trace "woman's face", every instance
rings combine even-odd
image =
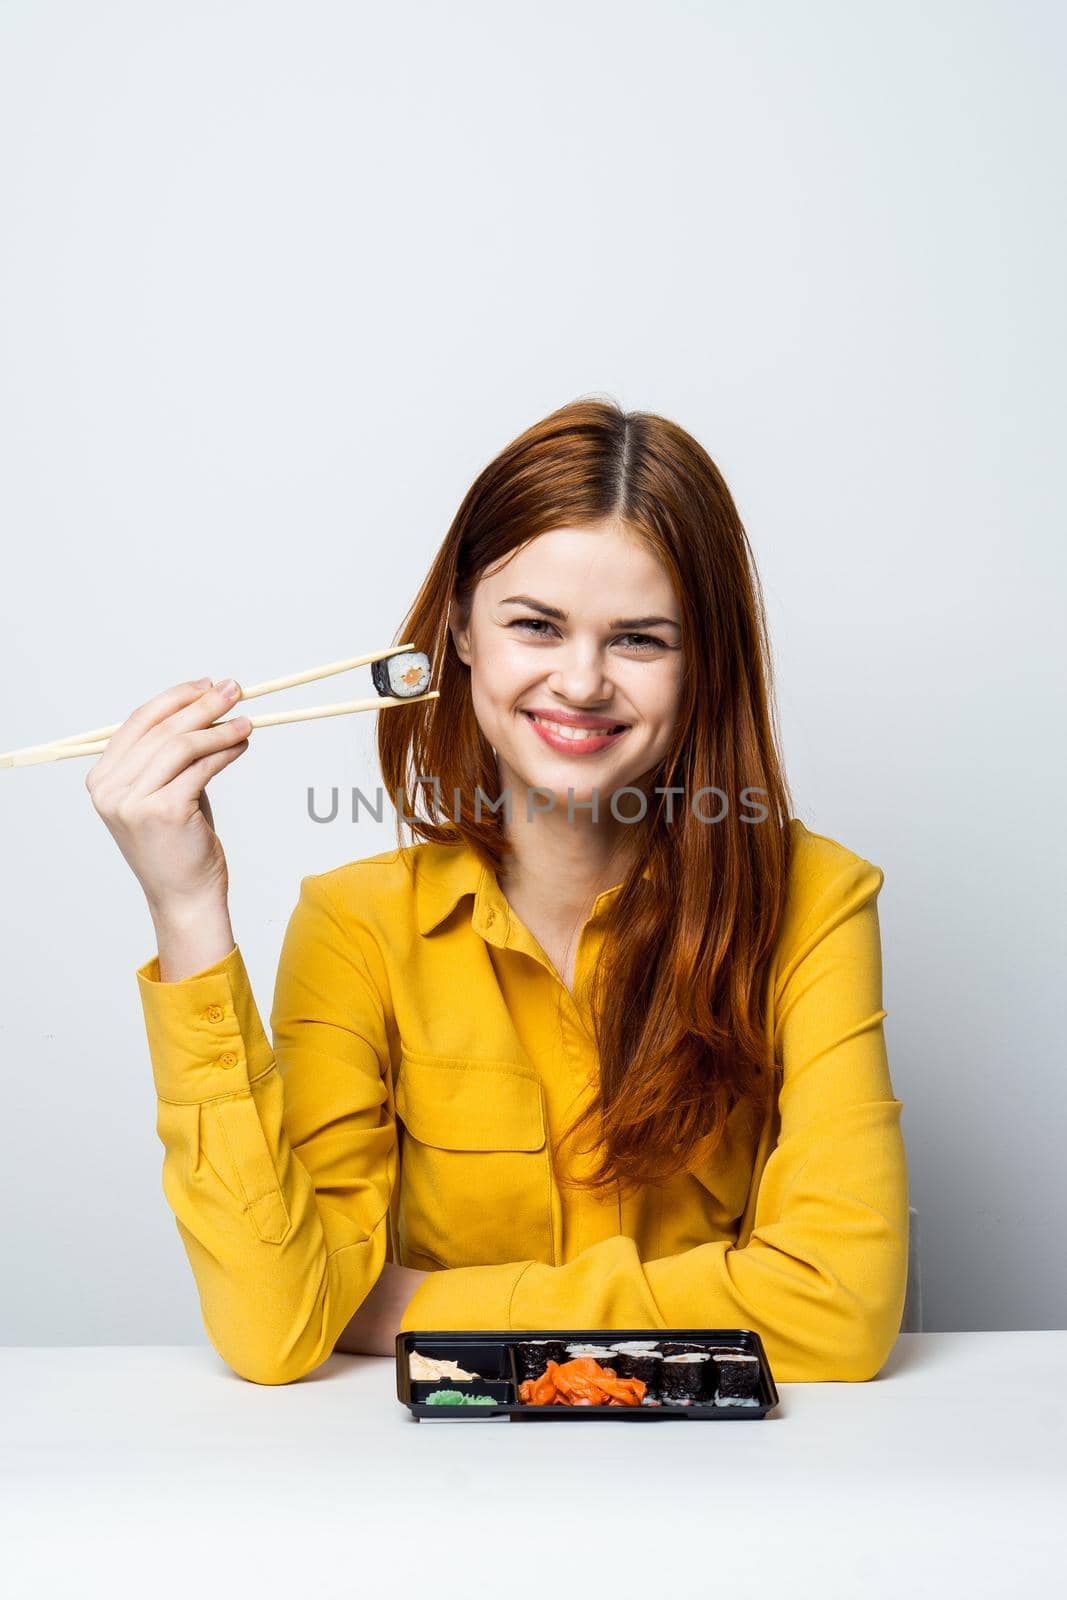
[[[454,616],[452,632],[458,653],[470,669],[473,705],[481,730],[496,750],[501,786],[513,788],[512,806],[518,813],[527,787],[537,786],[552,793],[563,808],[570,788],[576,801],[597,791],[597,820],[610,820],[607,807],[613,792],[652,771],[668,752],[680,704],[683,658],[678,608],[666,569],[645,543],[613,521],[575,528],[563,528],[540,535],[482,577],[475,588],[469,620]],[[567,715],[584,714],[626,728],[617,738],[576,736],[558,725]],[[637,802],[623,797],[619,812],[628,816]],[[535,711],[550,725],[538,727],[531,715]],[[593,819],[587,807],[576,820]]]

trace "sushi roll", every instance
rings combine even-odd
[[[615,1357],[615,1352],[612,1347],[578,1343],[566,1345],[566,1355],[568,1360],[580,1357],[592,1357],[602,1364],[612,1365]]]
[[[660,1341],[654,1346],[664,1357],[693,1353],[707,1353],[707,1346],[691,1341]]]
[[[387,659],[377,660],[371,663],[371,675],[374,686],[380,696],[407,698],[423,694],[429,686],[430,676],[430,666],[428,656],[421,652],[403,652]]]
[[[611,1360],[620,1378],[637,1378],[647,1386],[643,1403],[649,1403],[659,1398],[661,1391],[661,1378],[663,1358],[657,1351],[649,1349],[636,1350],[619,1346]]]
[[[527,1380],[535,1380],[543,1376],[550,1360],[563,1364],[567,1358],[567,1346],[564,1340],[539,1340],[518,1342],[515,1348],[517,1368],[520,1382]]]
[[[629,1353],[638,1353],[655,1351],[659,1348],[655,1340],[631,1340],[616,1343],[611,1347],[613,1351]]]
[[[759,1361],[756,1355],[740,1351],[729,1350],[716,1353],[712,1358],[714,1390],[714,1402],[718,1405],[756,1406],[759,1402]]]
[[[704,1400],[707,1395],[708,1374],[712,1359],[708,1351],[689,1351],[663,1357],[661,1365],[661,1389],[662,1399],[665,1404],[688,1405]]]

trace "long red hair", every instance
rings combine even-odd
[[[712,1153],[734,1103],[748,1095],[765,1111],[776,1081],[764,1034],[763,985],[782,915],[789,866],[791,801],[783,770],[773,697],[771,656],[759,575],[737,508],[715,462],[686,431],[655,413],[623,411],[611,400],[582,399],[563,406],[525,431],[482,469],[465,496],[395,642],[407,641],[431,658],[439,697],[377,720],[381,772],[391,796],[404,801],[396,820],[422,839],[446,843],[462,838],[497,872],[510,849],[499,813],[474,815],[475,792],[495,798],[500,784],[494,754],[474,715],[468,670],[452,646],[447,620],[452,603],[466,611],[481,573],[544,532],[616,518],[647,541],[670,575],[680,610],[684,651],[682,699],[672,747],[649,782],[647,815],[628,826],[635,859],[608,916],[592,997],[600,1072],[596,1095],[566,1133],[591,1132],[596,1164],[571,1186],[594,1189],[662,1182]],[[728,796],[728,813],[713,826],[693,815],[690,797],[712,785]],[[743,790],[755,791],[766,820],[756,822],[740,802]],[[668,824],[668,797],[651,792],[656,785],[681,789]],[[439,777],[441,804],[429,785],[412,782],[419,775]]]

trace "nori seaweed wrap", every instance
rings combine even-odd
[[[373,684],[379,695],[387,697],[409,697],[421,695],[428,689],[430,678],[430,666],[428,656],[421,652],[404,652],[385,659],[377,660],[371,663],[371,673]]]
[[[661,1391],[661,1378],[663,1358],[659,1353],[653,1350],[628,1350],[624,1348],[618,1348],[612,1358],[612,1362],[620,1378],[637,1378],[646,1384],[646,1399],[659,1399]]]
[[[705,1399],[707,1395],[708,1376],[712,1358],[708,1352],[684,1352],[664,1357],[661,1362],[661,1397],[664,1404],[691,1404]]]
[[[519,1381],[540,1378],[544,1373],[550,1360],[562,1365],[567,1359],[567,1346],[564,1340],[519,1341],[515,1347]]]
[[[707,1353],[707,1345],[690,1341],[662,1341],[657,1343],[655,1347],[664,1357],[693,1353]]]
[[[725,1404],[758,1405],[759,1375],[759,1362],[757,1356],[743,1351],[719,1351],[712,1358],[715,1404]]]

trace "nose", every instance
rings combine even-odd
[[[558,697],[576,707],[591,710],[614,699],[614,687],[605,669],[601,654],[595,645],[572,641],[554,658],[553,669],[548,679],[548,687]]]

